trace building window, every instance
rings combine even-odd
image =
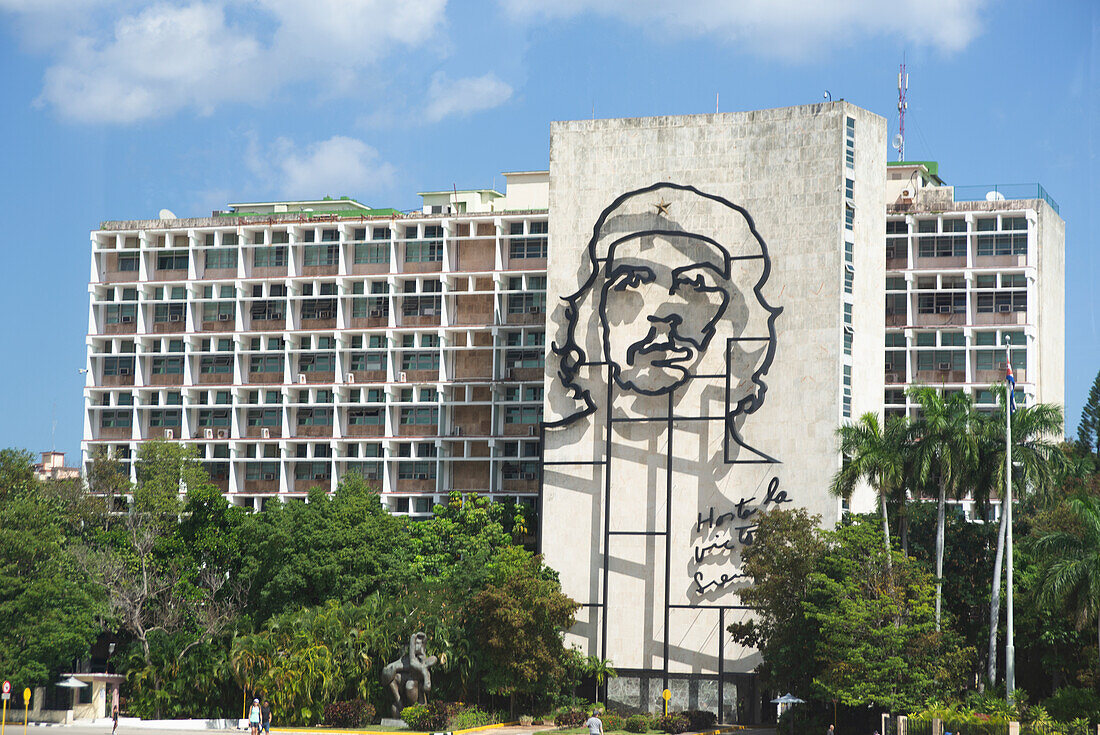
[[[281,423],[281,409],[273,408],[268,409],[250,409],[247,414],[247,425],[250,427],[278,427]]]
[[[854,200],[854,187],[855,183],[853,179],[847,178],[845,180],[845,193],[846,199],[850,200]]]
[[[337,266],[339,257],[339,245],[309,245],[304,247],[304,256],[303,265],[307,267],[312,266]]]
[[[939,292],[935,293],[918,293],[918,313],[923,314],[965,314],[967,309],[966,293],[948,293]]]
[[[105,410],[101,412],[100,421],[100,427],[104,429],[113,428],[128,428],[132,426],[132,411],[128,409],[122,409],[120,410]]]
[[[269,247],[256,247],[253,252],[253,267],[285,267],[287,264],[287,246],[282,246],[273,245]]]
[[[965,234],[959,235],[946,235],[922,236],[918,238],[918,257],[966,257],[967,239]]]
[[[976,297],[978,313],[1002,313],[1027,312],[1027,290],[1014,290],[1012,291],[1000,291],[989,293],[978,293]]]
[[[217,247],[205,251],[205,269],[230,268],[237,268],[238,255],[236,247]]]
[[[184,370],[183,357],[154,357],[151,363],[151,370],[153,375],[182,375]]]
[[[297,426],[331,426],[333,423],[333,408],[300,408],[297,412]]]
[[[438,424],[438,407],[409,407],[400,409],[399,422],[402,425],[434,425]]]
[[[307,353],[299,355],[299,372],[303,373],[320,372],[331,372],[335,371],[336,358],[334,353]]]
[[[103,363],[103,376],[132,375],[134,368],[134,357],[105,357]]]
[[[230,374],[233,372],[232,357],[228,356],[207,356],[200,359],[200,374]]]
[[[507,406],[504,412],[504,424],[539,424],[542,420],[542,406]]]
[[[384,409],[378,408],[357,408],[349,408],[347,414],[348,420],[348,424],[352,426],[381,426],[384,422]]]
[[[150,411],[149,426],[153,428],[165,427],[167,428],[180,427],[182,419],[181,410],[161,409]]]
[[[852,369],[850,365],[843,365],[843,391],[842,414],[844,418],[851,418],[852,388]]]
[[[230,424],[230,417],[228,409],[203,409],[198,412],[198,426],[202,428],[211,428],[216,427],[227,428]]]
[[[509,232],[510,236],[509,251],[510,258],[516,259],[537,258],[546,258],[548,247],[548,222],[528,222],[528,231],[529,237],[524,237],[524,226],[523,222],[511,223]]]
[[[157,254],[156,265],[156,270],[187,270],[188,266],[188,253],[186,250],[178,251],[169,250],[171,251],[162,251]]]
[[[381,242],[365,242],[356,244],[354,248],[354,264],[388,264],[390,260],[390,246],[388,240]]]
[[[139,256],[135,254],[133,255],[127,254],[118,256],[118,270],[124,272],[135,272],[139,270]]]
[[[546,283],[545,277],[528,277],[528,291],[523,293],[513,293],[508,296],[507,305],[507,312],[511,314],[534,313],[545,313],[546,297],[545,293]],[[511,291],[521,291],[523,287],[523,279],[519,277],[510,277],[507,288]]]

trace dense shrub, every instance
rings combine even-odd
[[[608,711],[600,715],[600,717],[604,725],[604,732],[623,730],[624,718],[622,714]]]
[[[588,714],[583,711],[575,709],[567,709],[558,713],[554,719],[554,724],[559,727],[571,728],[583,725],[588,720]]]
[[[680,713],[688,718],[689,724],[689,729],[693,731],[701,731],[714,728],[717,723],[717,714],[709,711],[695,710],[691,710]]]
[[[1089,689],[1070,687],[1062,687],[1053,696],[1045,700],[1043,705],[1053,720],[1068,722],[1077,717],[1087,718],[1093,721],[1100,721],[1100,698],[1096,693]]]
[[[375,713],[374,707],[369,703],[361,699],[346,701],[337,701],[324,706],[323,721],[327,726],[346,728],[353,728],[368,724],[373,720]]]
[[[642,714],[635,714],[625,719],[623,729],[631,733],[646,733],[649,729],[650,723],[648,717]]]
[[[448,725],[448,729],[453,730],[458,730],[483,726],[491,724],[494,718],[488,713],[475,706],[470,706],[459,710],[451,716]]]
[[[687,716],[682,713],[674,713],[657,718],[656,723],[656,728],[671,735],[682,733],[688,730],[690,726],[690,722]]]

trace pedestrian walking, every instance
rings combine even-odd
[[[835,735],[834,726],[835,725],[830,724],[826,733],[826,735]]]
[[[249,715],[250,735],[259,735],[261,716],[261,710],[260,701],[257,697],[253,702]]]
[[[261,707],[261,729],[266,735],[270,735],[270,727],[272,715],[270,701],[265,698]]]
[[[118,727],[119,713],[119,709],[116,703],[112,708],[111,718],[113,722],[112,731],[112,735],[115,735]]]
[[[586,721],[585,725],[588,729],[590,735],[604,735],[603,725],[602,721],[598,716],[598,710],[592,709],[590,718]]]

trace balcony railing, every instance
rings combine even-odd
[[[1055,212],[1060,214],[1060,207],[1040,183],[1029,183],[1027,184],[1002,184],[954,186],[954,201],[985,201],[1031,199],[1041,199],[1045,201],[1053,208]]]

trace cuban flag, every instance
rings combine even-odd
[[[1015,398],[1015,388],[1016,384],[1011,365],[1010,363],[1006,363],[1006,377],[1008,396],[1009,411],[1013,413],[1016,409]]]

